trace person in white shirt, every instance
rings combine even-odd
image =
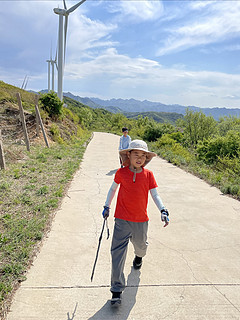
[[[122,130],[123,135],[120,137],[119,148],[119,153],[121,150],[128,149],[131,142],[131,138],[128,134],[128,129],[125,127],[123,127]],[[121,167],[123,167],[121,156],[119,154]]]

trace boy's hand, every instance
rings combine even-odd
[[[165,222],[164,228],[165,227],[169,224],[169,217],[168,219],[169,214],[167,209],[162,209],[161,212],[161,219],[164,223]]]
[[[109,212],[110,208],[106,206],[104,206],[104,209],[102,213],[104,219],[107,219],[109,216]]]

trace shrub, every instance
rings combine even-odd
[[[41,103],[42,108],[48,113],[51,118],[55,118],[55,119],[59,118],[60,114],[61,116],[63,112],[63,103],[58,97],[56,93],[52,91],[49,91],[51,92],[41,95],[41,96],[39,100]]]
[[[171,146],[175,144],[177,142],[174,139],[173,140],[169,134],[163,134],[161,138],[158,138],[155,144],[157,148],[161,148],[163,146],[167,145],[171,145]]]
[[[53,137],[53,139],[56,143],[57,142],[61,144],[65,142],[64,141],[61,136],[59,128],[57,125],[58,124],[53,123],[50,128],[50,131]]]
[[[232,159],[240,156],[240,133],[233,131],[229,131],[225,137],[219,136],[212,138],[209,139],[199,143],[197,147],[198,158],[207,162],[208,163],[213,163],[217,161],[219,158],[229,157],[227,158]]]
[[[194,160],[194,155],[190,153],[187,149],[173,139],[171,138],[171,134],[165,134],[155,142],[152,145],[153,149],[159,154],[167,160],[172,163],[180,166],[181,165],[186,165],[190,163],[193,158]]]
[[[155,141],[159,138],[162,137],[163,134],[167,133],[171,133],[175,131],[175,127],[172,125],[168,123],[161,124],[157,123],[154,121],[149,121],[149,122],[145,130],[143,135],[143,139],[149,141],[149,142],[154,141]]]
[[[67,108],[63,108],[63,112],[64,116],[65,116],[69,118],[71,120],[76,124],[80,123],[80,120],[77,114],[73,113],[72,111]]]

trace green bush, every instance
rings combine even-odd
[[[161,148],[163,146],[168,145],[170,146],[171,144],[171,146],[177,143],[176,142],[173,138],[170,138],[172,137],[168,134],[163,134],[161,138],[158,138],[155,144],[157,148]]]
[[[43,109],[44,110],[48,113],[51,118],[56,119],[60,117],[62,115],[63,111],[63,103],[58,97],[56,93],[52,91],[49,91],[51,92],[41,95],[39,100]]]
[[[218,131],[221,136],[225,136],[226,135],[228,131],[232,130],[235,131],[240,132],[240,118],[232,116],[226,117],[227,116],[220,118],[218,126]]]
[[[227,135],[223,137],[219,136],[205,140],[199,143],[197,147],[197,151],[198,157],[200,160],[204,160],[205,162],[210,164],[215,162],[220,158],[229,157],[227,158],[232,159],[240,156],[240,133],[233,131],[228,131]]]
[[[73,113],[72,111],[67,108],[63,108],[63,115],[70,119],[71,120],[76,124],[79,124],[80,122],[80,120],[77,114]]]
[[[168,161],[174,164],[179,166],[183,165],[187,165],[194,159],[194,155],[190,152],[184,147],[173,139],[171,138],[171,134],[165,134],[160,138],[156,141],[157,142],[152,143],[152,147],[157,153]]]
[[[61,136],[59,128],[57,125],[58,124],[53,123],[50,128],[50,132],[52,135],[54,141],[60,143],[60,144],[64,143],[64,141]]]
[[[161,124],[156,122],[152,120],[150,120],[146,127],[146,128],[143,135],[143,139],[148,141],[150,142],[155,141],[159,138],[162,137],[163,134],[168,133],[172,133],[175,131],[175,127],[172,125],[168,123]]]

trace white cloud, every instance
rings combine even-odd
[[[189,7],[194,10],[200,10],[204,8],[204,9],[213,3],[211,2],[213,1],[193,1],[189,3]]]
[[[155,67],[159,67],[158,62],[142,58],[131,58],[125,55],[118,54],[116,48],[109,48],[100,55],[94,59],[86,62],[80,62],[76,64],[75,63],[71,63],[66,66],[66,77],[70,75],[76,79],[84,77],[95,74],[104,74],[110,76],[114,75],[118,78],[125,77],[134,78],[138,76],[144,76],[147,74],[146,71]]]
[[[130,0],[128,1],[124,0],[120,0],[109,6],[111,12],[120,14],[120,15],[122,19],[126,19],[126,21],[139,22],[158,19],[163,13],[163,6],[162,1],[158,0],[153,1],[147,0],[138,1]]]
[[[97,48],[99,52],[102,48],[111,47],[114,45],[117,45],[117,42],[112,41],[110,35],[117,27],[115,24],[105,24],[100,21],[94,21],[82,15],[75,15],[69,17],[69,26],[67,44],[67,49],[73,60],[78,57],[85,51],[90,49]]]
[[[101,55],[95,59],[77,64],[69,64],[66,69],[65,78],[66,83],[73,81],[78,82],[80,93],[78,94],[83,95],[84,88],[86,83],[91,83],[95,90],[95,94],[104,98],[120,97],[127,98],[145,99],[159,101],[168,104],[172,104],[195,105],[204,107],[223,106],[240,106],[240,101],[237,97],[239,91],[240,75],[234,75],[217,72],[201,71],[197,72],[191,71],[181,68],[168,68],[164,67],[155,61],[142,58],[132,58],[119,54],[115,48],[109,48]],[[102,86],[106,86],[109,90],[108,96],[102,97]],[[230,97],[225,97],[223,102],[224,93]]]
[[[187,49],[195,46],[215,43],[238,36],[240,31],[240,2],[232,2],[230,1],[226,2],[222,1],[217,2],[213,1],[205,3],[191,3],[190,9],[195,9],[192,13],[192,18],[188,18],[179,26],[175,23],[168,29],[169,35],[165,41],[163,46],[158,50],[157,55],[162,55]],[[195,10],[204,8],[208,5],[208,10],[204,10],[201,15],[198,10],[197,15],[193,14]],[[186,13],[187,15],[191,14],[187,9]]]

